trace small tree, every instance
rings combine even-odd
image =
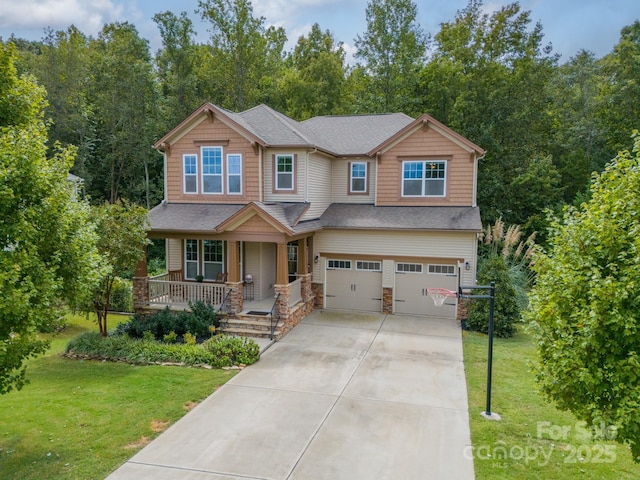
[[[635,461],[640,461],[640,280],[640,156],[640,138],[636,131],[634,153],[622,151],[600,175],[593,175],[590,200],[579,208],[567,208],[562,220],[552,223],[549,252],[537,252],[533,269],[537,272],[537,283],[530,295],[531,308],[526,317],[532,324],[537,337],[540,364],[537,368],[537,378],[544,394],[561,408],[572,411],[578,418],[598,427],[605,427],[609,433],[617,429],[616,441],[629,443]]]
[[[112,291],[116,278],[121,276],[135,267],[138,262],[144,258],[145,248],[149,242],[146,236],[147,224],[146,209],[125,201],[119,201],[113,204],[106,203],[93,209],[99,237],[98,244],[98,250],[102,258],[104,271],[99,284],[95,292],[92,306],[97,315],[97,320],[101,335],[107,336],[107,316],[110,304]]]

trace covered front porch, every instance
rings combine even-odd
[[[146,263],[139,264],[134,280],[134,306],[138,312],[167,308],[181,310],[188,308],[189,302],[201,301],[211,304],[231,319],[251,319],[255,317],[275,318],[286,332],[313,309],[310,268],[313,236],[313,230],[300,233],[284,228],[270,216],[260,209],[243,207],[225,220],[213,231],[206,233],[190,224],[190,228],[170,231],[154,228],[153,218],[149,237],[166,239],[166,273],[152,277],[147,276]]]

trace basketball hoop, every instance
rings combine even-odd
[[[450,290],[442,288],[427,288],[428,295],[433,299],[435,307],[442,307],[446,298],[453,298],[457,297],[457,292]]]

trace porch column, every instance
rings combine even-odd
[[[287,244],[285,243],[283,244],[277,244],[277,251],[276,274],[276,285],[286,285],[289,283],[288,278],[288,263]]]
[[[227,264],[228,280],[230,282],[239,282],[241,281],[240,277],[238,255],[238,243],[235,241],[228,241],[227,244],[228,260]]]
[[[149,305],[149,289],[148,276],[147,261],[146,248],[145,246],[143,258],[136,264],[133,280],[133,305],[135,312]]]
[[[298,256],[297,273],[300,275],[306,275],[308,272],[308,266],[307,237],[298,240]]]

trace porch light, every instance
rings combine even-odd
[[[251,274],[247,273],[245,276],[244,281],[245,283],[249,284],[253,282],[253,278]]]

